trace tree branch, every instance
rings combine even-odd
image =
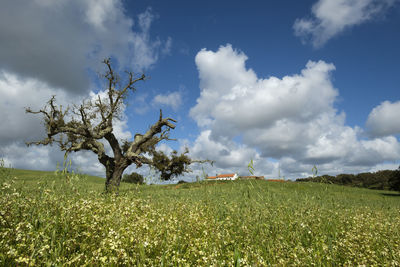
[[[111,132],[110,132],[105,135],[105,138],[109,143],[113,151],[115,159],[118,160],[122,157],[122,151],[119,143],[117,139],[113,133]]]
[[[139,138],[135,138],[135,139],[132,143],[126,154],[129,157],[135,157],[137,156],[141,153],[145,151],[148,146],[152,145],[153,141],[157,144],[161,139],[155,135],[162,133],[162,127],[166,126],[167,127],[171,129],[175,129],[175,125],[171,122],[177,122],[177,121],[171,118],[162,118],[162,112],[160,109],[160,117],[158,121],[150,127],[150,129],[142,136],[136,136]],[[165,139],[165,137],[162,138]]]
[[[191,164],[194,163],[202,163],[200,164],[206,163],[210,163],[213,167],[214,161],[206,159],[207,160],[191,160]]]

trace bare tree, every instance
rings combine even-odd
[[[115,73],[111,65],[110,58],[103,61],[107,68],[104,77],[107,83],[107,97],[103,99],[99,97],[94,101],[89,100],[83,101],[81,105],[68,106],[65,110],[61,105],[56,104],[55,95],[51,98],[43,109],[36,111],[26,108],[26,113],[43,114],[44,122],[47,132],[47,137],[40,141],[27,143],[27,145],[50,145],[57,142],[63,152],[67,153],[83,150],[90,150],[96,154],[100,163],[105,166],[106,172],[106,192],[115,191],[119,187],[122,175],[125,169],[132,164],[135,164],[138,168],[144,164],[154,165],[151,155],[157,155],[155,149],[156,144],[163,140],[174,140],[169,138],[169,131],[174,128],[177,121],[171,118],[163,118],[161,109],[158,121],[151,126],[145,134],[136,134],[133,141],[122,140],[118,140],[113,131],[113,120],[120,118],[122,114],[123,103],[129,90],[135,91],[135,83],[145,80],[145,75],[136,78],[132,72],[127,72],[127,80],[124,86],[121,86],[121,79],[119,75]],[[112,149],[113,156],[107,155],[104,145],[100,140],[106,140]],[[188,164],[201,161],[192,161],[190,159],[181,164]]]

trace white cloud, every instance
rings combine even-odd
[[[319,47],[326,43],[330,39],[347,29],[373,19],[382,14],[390,7],[394,5],[398,0],[319,0],[312,8],[313,18],[304,18],[296,20],[293,26],[296,35],[304,39],[304,41],[310,39],[314,47]]]
[[[25,114],[25,108],[29,106],[33,110],[38,110],[42,108],[51,97],[52,95],[56,95],[56,102],[64,107],[73,103],[78,104],[82,101],[83,97],[78,97],[61,90],[55,90],[51,88],[46,84],[35,79],[27,78],[24,79],[14,74],[3,71],[0,75],[0,114],[5,118],[0,125],[0,157],[15,168],[30,169],[55,170],[57,162],[62,164],[64,152],[61,152],[57,145],[51,146],[34,146],[26,147],[25,142],[42,140],[46,135],[41,114]],[[85,151],[75,153],[71,153],[70,157],[73,163],[73,167],[80,167],[88,173],[104,176],[103,169],[98,162],[97,157],[93,152]],[[123,106],[121,120],[114,120],[114,132],[118,139],[131,139],[132,135],[127,129],[127,119],[124,114],[125,106]],[[93,100],[99,96],[106,98],[105,92],[101,91],[97,94],[91,92],[89,97]],[[111,148],[107,145],[106,147],[109,155],[112,155]]]
[[[22,78],[14,74],[4,71],[0,71],[0,113],[3,119],[0,125],[0,144],[6,144],[19,141],[20,142],[28,141],[30,139],[37,139],[45,135],[45,131],[39,115],[25,114],[25,108],[30,107],[34,110],[38,110],[44,106],[46,102],[50,99],[52,95],[57,95],[57,102],[64,105],[64,106],[70,102],[79,99],[60,90],[54,90],[44,83],[35,79],[29,78]]]
[[[25,107],[30,107],[34,110],[38,110],[42,108],[51,97],[53,95],[57,95],[56,102],[65,106],[71,103],[68,101],[77,101],[78,98],[61,90],[54,90],[44,83],[35,79],[29,78],[22,78],[14,74],[4,71],[0,71],[0,113],[4,119],[0,125],[0,158],[2,158],[14,168],[48,170],[55,170],[57,162],[62,162],[63,158],[63,154],[57,146],[32,146],[28,148],[24,142],[37,141],[43,139],[46,133],[42,121],[41,115],[25,114]]]
[[[186,144],[184,145],[190,148],[190,157],[194,159],[199,159],[203,160],[206,159],[214,161],[213,165],[207,164],[195,165],[192,167],[194,172],[185,176],[194,178],[196,176],[203,177],[203,170],[210,175],[225,173],[237,173],[240,175],[251,175],[248,169],[248,165],[252,159],[253,160],[255,172],[255,175],[276,175],[275,171],[277,167],[277,163],[270,162],[260,156],[260,154],[253,148],[251,148],[244,144],[239,144],[231,140],[225,139],[225,142],[219,142],[211,139],[211,130],[205,130],[201,132],[192,145]]]
[[[179,108],[182,104],[182,96],[180,92],[176,91],[168,94],[160,94],[156,95],[152,101],[153,105],[153,106],[162,105],[171,107],[174,111],[178,110]]]
[[[28,148],[23,144],[17,142],[1,147],[0,150],[0,158],[4,159],[8,166],[15,168],[22,169],[37,170],[54,171],[58,168],[59,170],[63,170],[64,152],[60,150],[57,146],[32,146]],[[100,176],[101,177],[105,177],[105,168],[98,162],[97,157],[93,152],[85,151],[79,151],[81,152],[71,153],[68,158],[72,160],[72,165],[67,169],[78,171],[82,173]]]
[[[282,138],[282,131],[287,132],[284,138],[286,142],[302,133],[305,129],[299,129],[295,124],[303,125],[307,122],[313,121],[323,114],[335,112],[332,106],[337,93],[330,81],[330,73],[334,68],[333,64],[328,64],[322,61],[316,62],[309,62],[299,75],[286,76],[281,79],[274,77],[259,80],[253,70],[247,70],[245,66],[246,55],[234,50],[229,44],[215,52],[203,50],[196,55],[196,63],[199,70],[201,92],[196,105],[190,110],[190,114],[200,126],[211,127],[213,139],[219,136],[234,136],[260,129],[271,129],[271,133],[268,138],[274,139],[275,134],[278,138]]]
[[[207,130],[200,133],[193,146],[191,150],[192,154],[200,158],[202,158],[216,161],[217,166],[224,168],[246,166],[249,161],[257,155],[256,151],[243,145],[237,145],[232,142],[228,142],[224,144],[220,142],[213,141],[210,137],[211,131]]]
[[[399,168],[400,166],[399,164],[385,163],[383,164],[379,164],[375,166],[369,170],[367,171],[372,172],[376,172],[380,170],[395,170]]]
[[[85,13],[86,17],[85,20],[96,28],[101,31],[106,31],[107,25],[107,20],[114,21],[118,19],[117,17],[122,15],[124,18],[122,3],[117,0],[87,0],[86,3],[86,8]],[[134,23],[128,19],[125,23],[132,25]]]
[[[400,101],[395,102],[385,101],[373,109],[369,115],[366,124],[367,129],[370,135],[377,137],[400,134]]]
[[[252,157],[270,166],[264,171],[277,174],[277,162],[281,161],[281,171],[288,177],[311,174],[312,166],[316,164],[323,170],[330,173],[337,173],[343,171],[354,172],[371,168],[376,165],[389,161],[397,161],[400,157],[400,146],[398,140],[393,137],[360,140],[359,136],[363,133],[362,128],[345,126],[345,112],[339,113],[333,106],[338,93],[331,81],[331,72],[335,69],[334,65],[321,61],[315,62],[309,61],[300,73],[281,77],[258,78],[254,71],[245,67],[246,55],[242,52],[236,51],[229,44],[214,52],[203,49],[196,55],[196,64],[199,71],[201,93],[196,104],[189,112],[203,131],[191,147],[194,154],[204,158],[215,157],[218,161],[217,166],[227,171],[246,166]]]
[[[156,149],[159,151],[160,151],[166,154],[166,155],[170,155],[173,151],[173,149],[168,145],[164,143],[160,143],[162,144],[158,144]]]
[[[101,177],[105,177],[105,168],[98,160],[97,156],[91,151],[80,151],[69,155],[69,159],[70,157],[72,161],[72,168],[81,173],[89,174],[94,175]]]
[[[34,110],[41,109],[52,96],[56,94],[56,101],[65,107],[73,103],[78,104],[85,98],[95,98],[99,95],[105,96],[103,91],[96,93],[89,91],[94,88],[90,83],[88,70],[92,73],[103,72],[104,67],[100,62],[103,58],[111,56],[118,61],[116,65],[122,69],[132,69],[140,71],[150,67],[157,62],[159,56],[169,52],[172,42],[170,37],[166,42],[150,36],[150,26],[156,18],[150,7],[136,18],[129,17],[121,0],[55,1],[44,0],[26,1],[15,1],[7,0],[2,2],[0,13],[0,91],[0,112],[2,120],[0,127],[0,158],[17,168],[55,170],[57,162],[63,162],[63,154],[57,146],[36,146],[26,147],[24,142],[42,140],[45,136],[41,115],[25,114],[25,107],[30,107]],[[74,166],[83,168],[87,172],[99,175],[105,175],[95,154],[89,151],[70,154]],[[127,139],[133,138],[127,130],[127,119],[124,105],[121,120],[114,121],[114,132],[118,138]],[[107,151],[111,152],[108,146]]]
[[[49,149],[42,147],[36,147],[32,149],[28,150],[23,146],[18,144],[13,144],[6,146],[2,147],[0,152],[7,162],[10,162],[11,166],[15,167],[31,169],[36,169],[35,166],[39,166],[45,170],[51,167],[51,163],[50,164],[51,159],[49,156]],[[21,159],[25,161],[21,165]],[[52,166],[55,169],[56,164]]]
[[[364,155],[366,161],[366,165],[372,165],[385,162],[386,161],[394,161],[400,159],[400,145],[398,141],[395,137],[391,136],[381,138],[377,138],[370,140],[364,140],[360,141],[361,144],[361,148],[358,154],[352,157],[360,158],[359,154],[360,155]]]
[[[137,24],[127,15],[121,0],[97,0],[81,1],[77,0],[65,1],[19,1],[7,0],[2,2],[0,13],[0,68],[23,76],[37,79],[57,88],[62,88],[78,93],[87,93],[89,85],[88,67],[97,72],[101,66],[100,62],[103,58],[112,57],[117,59],[121,68],[132,68],[141,71],[152,66],[158,59],[161,52],[172,43],[170,39],[165,43],[158,38],[153,40],[150,36],[150,27],[155,17],[150,9],[139,15]]]
[[[281,79],[274,77],[259,80],[253,70],[246,70],[245,63],[247,58],[243,53],[233,50],[231,46],[222,47],[215,53],[204,49],[197,54],[196,63],[199,70],[201,93],[196,106],[191,109],[190,114],[202,126],[213,124],[214,129],[226,134],[230,132],[234,134],[247,128],[260,128],[269,126],[281,118],[294,118],[300,121],[306,121],[316,117],[320,112],[332,111],[332,104],[337,94],[329,79],[330,72],[336,68],[332,64],[328,64],[322,61],[316,62],[309,61],[300,75],[286,76]],[[212,119],[224,121],[224,125],[213,123]]]

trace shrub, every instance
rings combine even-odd
[[[303,178],[296,179],[296,182],[308,182],[329,183],[358,187],[362,187],[371,189],[400,191],[400,167],[396,170],[383,170],[372,173],[368,172],[360,173],[356,175],[352,174],[340,174],[336,176],[332,176],[326,175],[313,177]]]
[[[393,171],[391,176],[389,180],[390,185],[390,189],[396,191],[400,191],[400,165],[399,168],[397,170]]]
[[[144,182],[144,177],[142,175],[135,172],[130,173],[132,174],[127,174],[123,175],[122,182],[129,183],[139,184],[143,184]]]

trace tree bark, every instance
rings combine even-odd
[[[124,171],[128,166],[128,165],[121,163],[115,163],[114,160],[111,160],[107,162],[106,171],[106,177],[105,190],[108,194],[113,192],[117,193],[121,181],[122,175]]]

